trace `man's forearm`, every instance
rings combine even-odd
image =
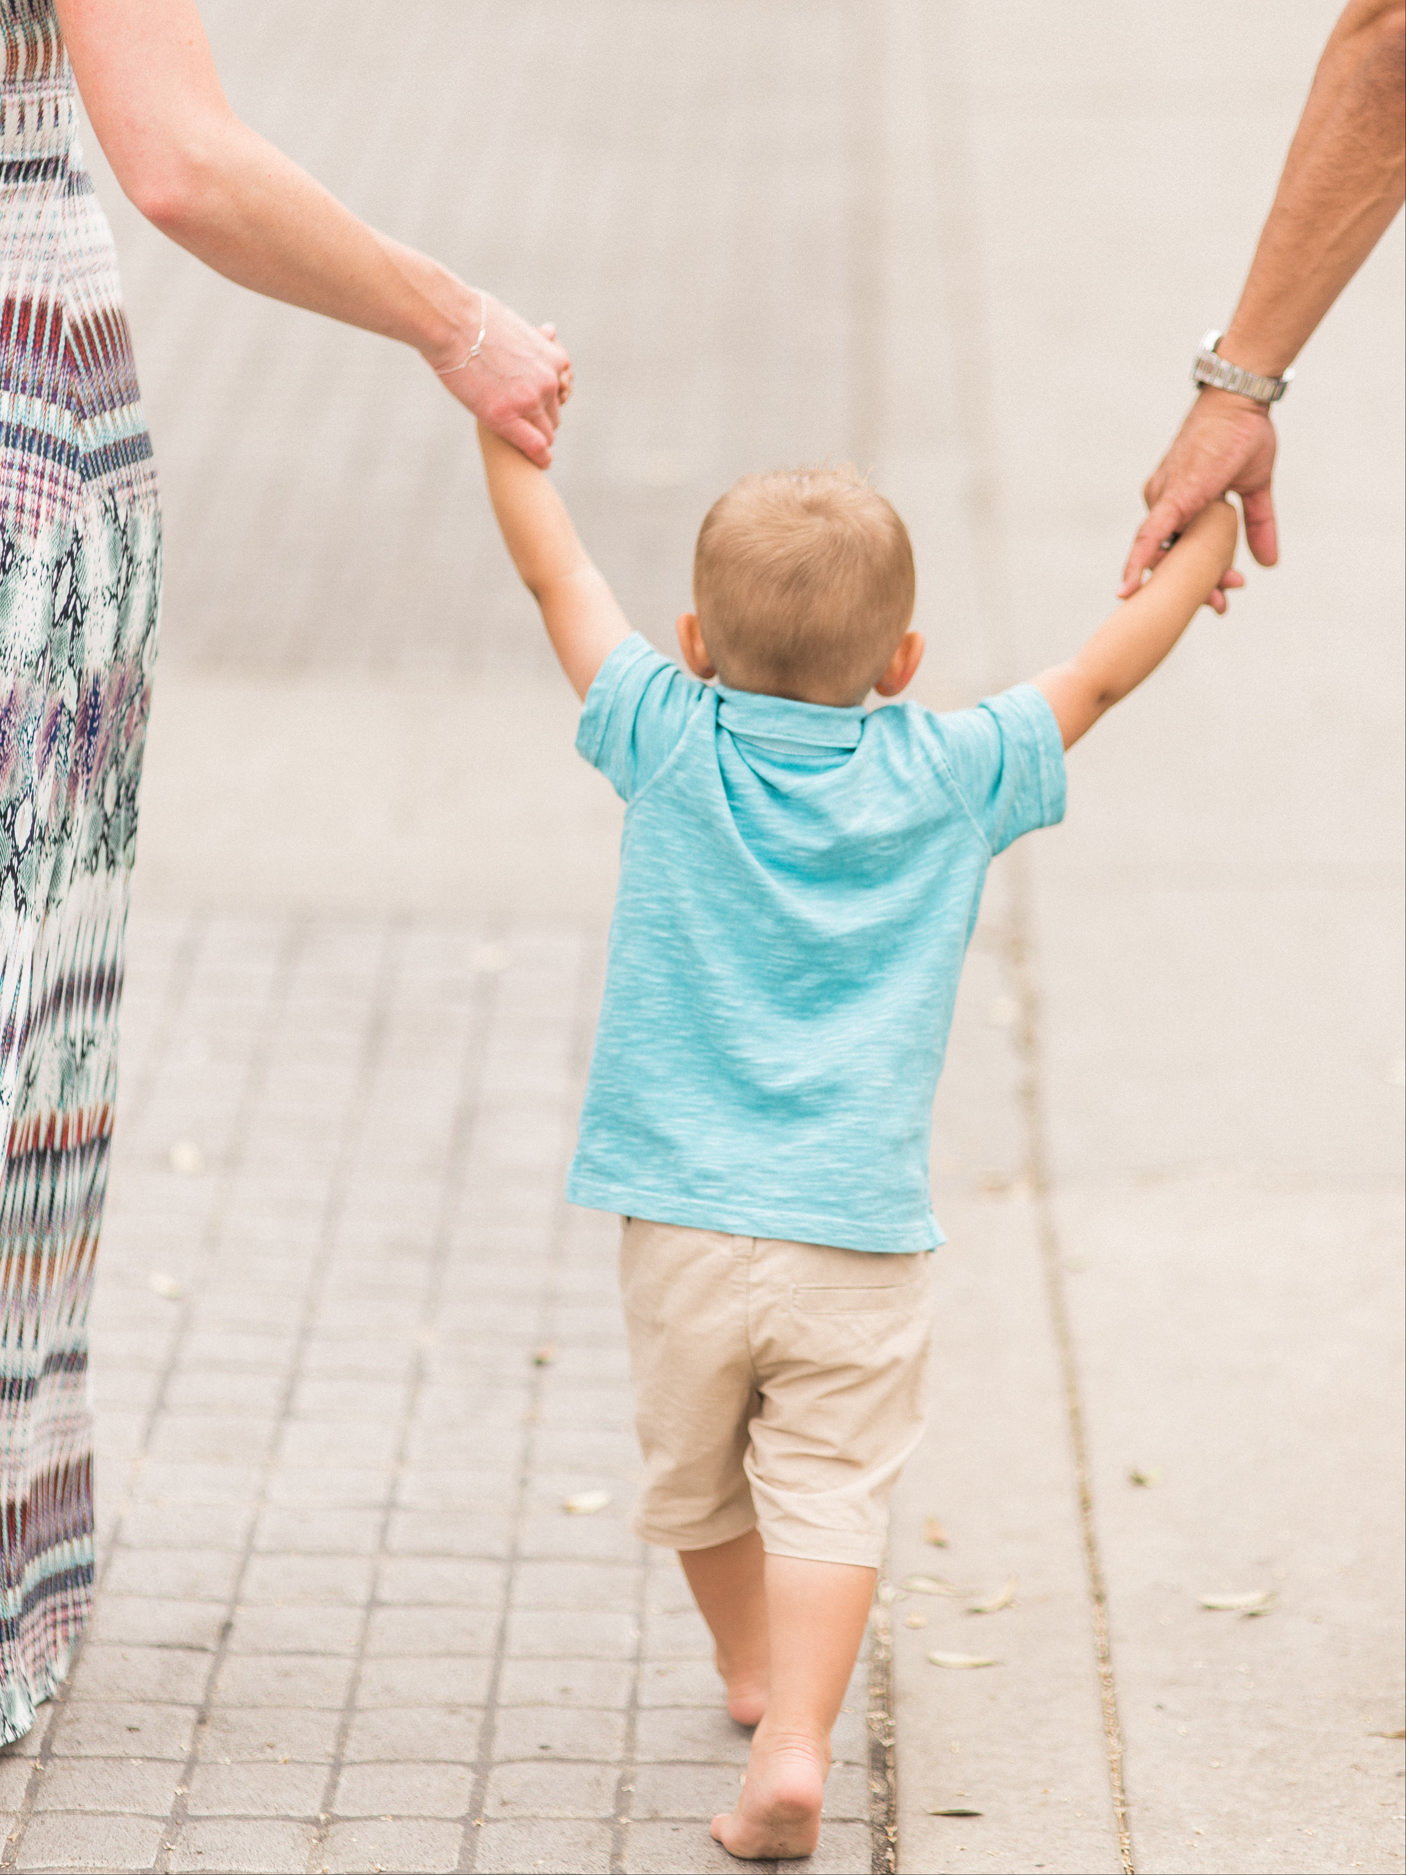
[[[1234,318],[1219,347],[1232,363],[1275,377],[1288,367],[1400,208],[1403,197],[1403,116],[1406,94],[1402,60],[1406,47],[1406,0],[1354,0],[1344,11],[1324,51]]]

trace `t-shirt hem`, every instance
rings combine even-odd
[[[908,1254],[936,1249],[947,1240],[930,1212],[925,1218],[879,1227],[835,1214],[803,1212],[762,1204],[718,1202],[643,1190],[575,1174],[568,1179],[566,1195],[570,1202],[589,1208],[690,1228],[879,1253]]]

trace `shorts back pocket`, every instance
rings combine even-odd
[[[908,1308],[918,1300],[922,1285],[921,1278],[910,1277],[898,1283],[866,1285],[795,1285],[792,1291],[792,1307],[800,1313],[843,1315],[888,1312]]]

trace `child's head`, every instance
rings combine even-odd
[[[695,631],[707,656],[695,657],[688,641],[689,614],[680,623],[681,640],[695,670],[704,663],[731,687],[832,704],[860,703],[876,685],[891,693],[909,680],[912,668],[897,682],[883,682],[909,638],[915,641],[914,669],[922,642],[908,632],[915,596],[914,564],[908,533],[893,507],[850,468],[823,468],[746,475],[714,504],[701,526],[694,559]]]

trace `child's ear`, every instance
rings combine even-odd
[[[921,662],[925,648],[925,640],[920,632],[909,630],[903,636],[883,674],[874,687],[878,694],[886,697],[895,696],[902,692],[912,680]]]
[[[679,645],[686,665],[696,676],[705,681],[715,678],[716,672],[703,639],[696,613],[686,612],[679,616],[676,626]]]

